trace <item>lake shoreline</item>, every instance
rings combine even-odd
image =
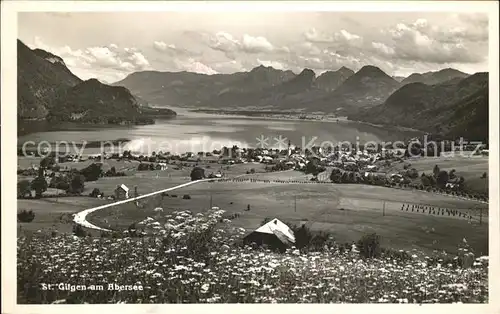
[[[425,131],[401,126],[397,126],[377,124],[363,121],[351,120],[347,119],[347,117],[339,117],[332,115],[322,116],[322,118],[308,117],[297,117],[290,113],[288,115],[273,112],[259,111],[230,111],[206,109],[195,109],[193,110],[188,110],[189,112],[202,113],[218,116],[226,116],[243,117],[255,119],[256,118],[269,120],[292,121],[310,121],[332,123],[355,123],[367,125],[388,130],[391,130],[407,132],[426,133]],[[319,114],[310,114],[313,116],[319,116]],[[247,113],[253,113],[250,115]]]

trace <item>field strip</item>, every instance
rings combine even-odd
[[[112,203],[84,210],[75,214],[73,221],[78,224],[84,227],[97,230],[106,231],[110,231],[110,230],[99,227],[92,224],[85,219],[87,215],[98,210],[130,202],[165,192],[166,192],[202,182],[207,182],[213,180],[217,180],[213,178],[203,179],[189,182],[165,189],[146,194]]]
[[[329,181],[313,181],[307,180],[287,179],[271,179],[249,178],[240,179],[236,178],[225,178],[218,181],[221,182],[239,182],[262,183],[271,183],[294,184],[335,184],[339,185],[344,184],[358,184],[356,183],[333,183]],[[453,198],[459,200],[464,200],[471,201],[484,204],[489,204],[489,202],[481,200],[470,198],[438,192],[430,192],[423,190],[394,187],[384,186],[379,186],[380,187],[396,189],[406,191],[427,193],[437,195]],[[377,186],[377,185],[362,184],[360,185],[373,186]]]

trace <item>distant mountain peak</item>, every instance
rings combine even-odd
[[[271,66],[266,66],[261,64],[261,65],[255,67],[249,72],[254,72],[252,73],[259,72],[268,71],[272,70],[276,70],[279,71]]]
[[[316,76],[315,72],[312,70],[308,68],[304,68],[300,73],[299,76],[304,76],[311,77],[315,78]]]
[[[354,73],[355,72],[351,69],[344,66],[341,67],[341,68],[336,71],[346,72],[350,72]]]
[[[384,71],[377,67],[372,65],[366,65],[362,67],[355,75],[372,76],[386,76],[390,78]]]
[[[431,71],[423,73],[414,73],[409,76],[402,81],[403,84],[407,84],[416,82],[420,82],[429,85],[433,85],[443,83],[451,80],[456,78],[463,79],[469,76],[469,74],[460,71],[452,68],[446,68],[436,71]]]
[[[63,59],[51,53],[41,49],[31,49],[18,39],[17,62],[18,102],[17,100],[18,117],[22,119],[45,119],[51,121],[79,121],[87,123],[152,123],[152,119],[143,115],[139,109],[137,99],[124,87],[115,87],[101,83],[98,79],[94,78],[83,81],[72,73],[65,65]]]

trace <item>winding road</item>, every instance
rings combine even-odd
[[[86,216],[91,213],[102,209],[134,201],[145,198],[165,192],[174,190],[202,182],[217,180],[217,178],[210,178],[208,179],[203,179],[189,182],[165,189],[142,195],[132,198],[130,198],[112,203],[99,206],[84,210],[74,215],[73,221],[78,224],[84,227],[97,230],[106,231],[111,231],[111,230],[99,227],[92,224],[86,220]]]

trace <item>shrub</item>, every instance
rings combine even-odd
[[[407,175],[411,178],[414,179],[418,178],[418,171],[414,168],[412,168],[407,171]]]
[[[303,249],[309,246],[311,241],[313,237],[309,228],[304,225],[300,227],[293,226],[291,229],[293,230],[295,238],[295,246],[299,249]]]
[[[46,191],[48,187],[48,185],[44,177],[42,176],[37,176],[31,183],[31,187],[35,190],[36,196],[37,198],[41,198],[42,194],[42,193]]]
[[[143,171],[150,170],[149,164],[145,163],[140,163],[138,166],[137,170],[139,171]]]
[[[128,230],[129,236],[133,237],[137,237],[138,236],[138,232],[137,232],[138,230],[135,223],[132,223],[128,228]]]
[[[360,255],[366,258],[371,258],[380,256],[381,251],[380,244],[380,236],[375,233],[371,234],[365,235],[357,242],[357,247],[360,253]]]
[[[85,177],[85,181],[96,181],[100,177],[103,175],[102,164],[93,163],[87,167],[79,171],[79,173]]]
[[[18,221],[28,223],[33,221],[35,217],[35,213],[31,210],[30,211],[22,210],[22,211],[18,213],[17,218],[18,216]]]
[[[171,197],[176,198],[177,198],[177,195],[176,194],[172,194]]]
[[[40,161],[40,167],[43,168],[51,169],[56,163],[56,162],[55,158],[51,156],[48,156],[44,158]]]
[[[31,184],[29,180],[22,180],[17,183],[17,197],[20,198],[24,198],[28,195],[31,196]]]
[[[96,197],[101,194],[101,192],[98,188],[94,188],[90,194],[91,197]]]
[[[84,190],[85,176],[79,174],[75,174],[71,180],[69,188],[69,192],[77,194],[81,194],[83,191]]]
[[[191,199],[190,195],[186,194],[184,196],[183,194],[183,199]]]
[[[88,234],[89,233],[85,231],[81,225],[77,224],[76,223],[73,227],[73,234],[77,236],[78,237],[86,237]]]
[[[191,172],[190,176],[192,181],[200,180],[201,179],[205,178],[205,173],[203,168],[199,167],[194,167],[192,171]]]

